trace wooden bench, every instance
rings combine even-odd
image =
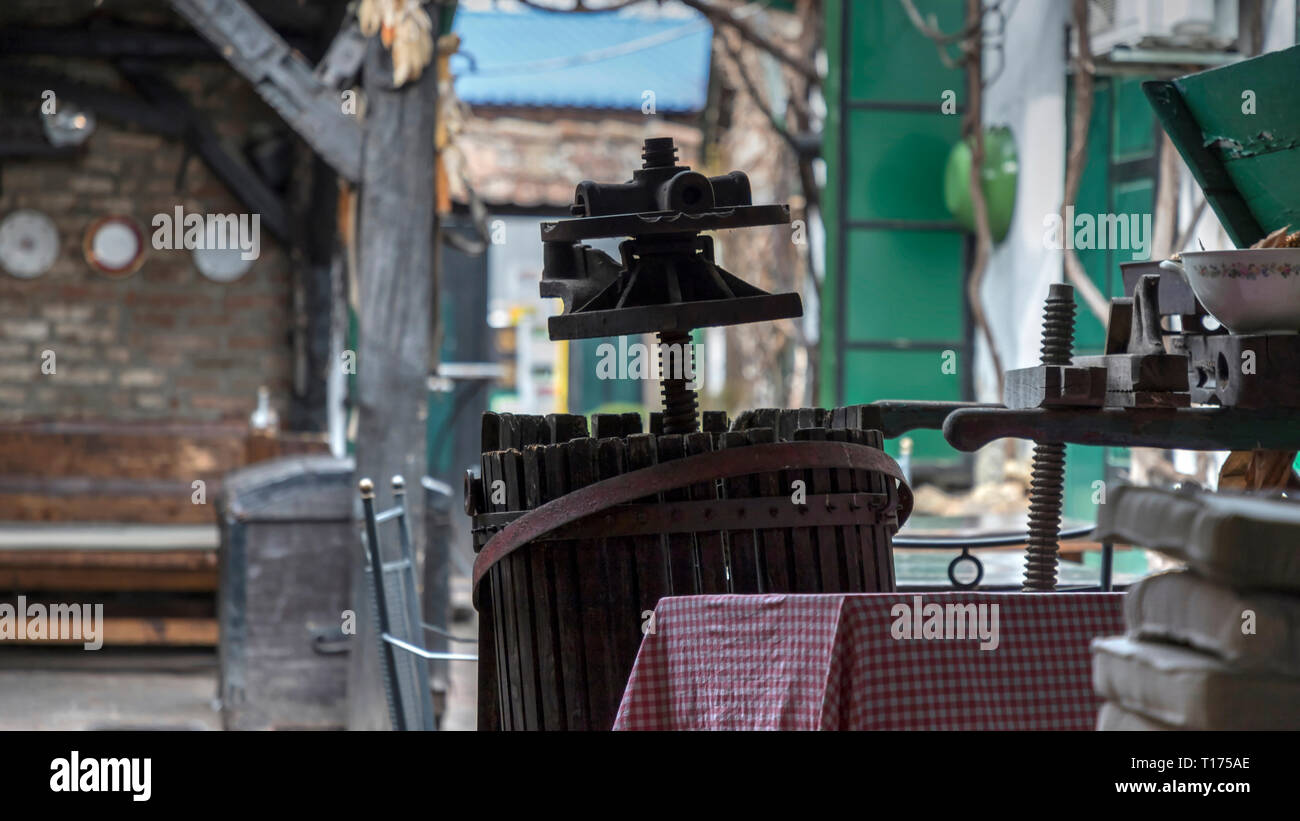
[[[106,625],[107,643],[215,645],[218,534],[214,504],[225,474],[253,462],[298,453],[328,453],[323,434],[252,435],[245,426],[162,423],[76,422],[19,422],[0,426],[0,591],[50,600],[84,601],[88,592],[109,597],[113,616]]]

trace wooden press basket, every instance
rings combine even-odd
[[[481,475],[467,486],[467,504],[481,548],[474,567],[474,600],[480,616],[479,723],[481,729],[609,729],[640,644],[644,620],[662,596],[737,593],[887,592],[895,588],[890,539],[911,511],[911,494],[896,463],[882,451],[879,431],[821,426],[831,421],[851,422],[852,414],[806,409],[802,411],[771,411],[773,425],[726,430],[725,416],[705,414],[705,432],[682,435],[641,434],[637,415],[597,419],[591,438],[581,417],[488,417],[485,428],[484,450]],[[802,482],[802,504],[794,503],[796,482]],[[578,419],[583,436],[568,439]],[[754,419],[743,413],[735,427]]]

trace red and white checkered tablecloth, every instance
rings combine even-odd
[[[1122,593],[959,593],[695,596],[662,598],[655,611],[654,632],[644,637],[615,722],[615,730],[809,730],[814,729],[1093,730],[1101,700],[1092,693],[1089,643],[1093,637],[1123,633]],[[923,619],[926,604],[997,605],[997,648],[981,651],[979,639],[895,638],[890,628],[901,631],[906,614],[897,605],[914,606],[919,598]]]

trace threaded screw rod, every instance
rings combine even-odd
[[[657,333],[663,412],[663,434],[683,434],[697,432],[699,428],[698,403],[696,391],[687,386],[694,381],[694,352],[689,331],[662,331]]]
[[[1032,463],[1029,508],[1029,535],[1025,561],[1023,588],[1025,592],[1055,590],[1057,577],[1059,532],[1062,510],[1065,464],[1065,445],[1060,442],[1036,442]],[[1075,317],[1074,289],[1069,284],[1051,284],[1045,305],[1040,363],[1049,366],[1069,366],[1071,362]]]

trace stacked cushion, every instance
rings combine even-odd
[[[1264,591],[1248,591],[1217,584],[1191,571],[1184,570],[1159,574],[1145,578],[1131,589],[1125,599],[1125,615],[1130,637],[1179,644],[1211,654],[1244,671],[1300,677],[1300,597]]]
[[[1187,569],[1147,577],[1131,588],[1126,599],[1127,636],[1094,640],[1094,688],[1107,702],[1099,715],[1098,729],[1300,729],[1300,504],[1284,500],[1198,492],[1176,492],[1125,486],[1114,493],[1099,518],[1097,537],[1156,549],[1187,564]]]
[[[1123,485],[1113,493],[1109,502],[1100,508],[1097,537],[1153,549],[1186,563],[1204,578],[1239,588],[1300,593],[1300,504],[1288,501],[1232,494],[1172,491]]]
[[[1211,655],[1175,645],[1138,641],[1125,636],[1094,640],[1093,647],[1093,685],[1097,693],[1114,705],[1160,724],[1180,729],[1300,730],[1300,679],[1241,671]]]
[[[1105,702],[1099,712],[1097,730],[1102,731],[1158,731],[1177,730],[1178,728],[1147,717],[1141,714],[1126,710],[1112,702]]]

